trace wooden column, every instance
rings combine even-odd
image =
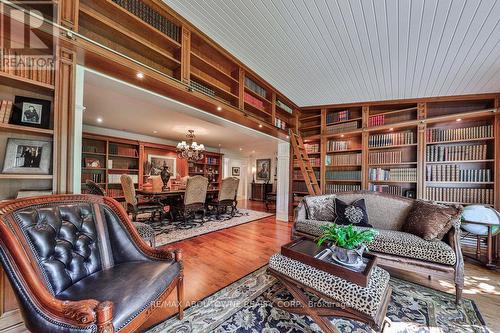
[[[59,7],[59,15],[58,20],[61,25],[76,32],[78,29],[79,5],[79,0],[60,0],[58,5]]]
[[[321,193],[324,194],[326,193],[326,163],[325,165],[326,158],[327,144],[328,138],[327,140],[325,136],[326,132],[326,123],[327,109],[321,109],[321,117],[320,138],[321,136],[320,143],[320,179],[320,183]]]
[[[361,166],[361,189],[368,190],[368,175],[369,153],[368,145],[369,139],[369,132],[363,130],[362,135],[362,148],[361,155],[362,153]],[[362,128],[368,128],[369,110],[369,106],[362,106]]]
[[[191,32],[186,26],[182,26],[181,49],[181,80],[185,83],[189,84],[190,80],[190,63],[191,41]]]
[[[238,92],[239,102],[238,106],[240,110],[243,110],[244,108],[244,97],[245,77],[245,73],[244,69],[240,67],[239,70],[239,87]]]
[[[417,189],[416,187],[417,192],[416,194],[418,199],[425,199],[426,172],[425,171],[426,165],[425,161],[426,155],[426,140],[425,136],[426,130],[426,123],[422,123],[417,126]]]
[[[53,182],[53,191],[56,193],[72,193],[73,189],[72,179],[73,171],[71,164],[73,157],[73,135],[73,121],[75,106],[75,98],[74,94],[75,76],[76,61],[74,52],[68,49],[57,47],[57,54],[56,77],[56,90],[54,102],[54,139],[53,150],[54,158],[53,173],[54,177]]]

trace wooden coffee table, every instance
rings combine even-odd
[[[377,259],[375,255],[363,254],[363,265],[355,269],[338,264],[324,251],[330,251],[326,246],[318,247],[315,242],[305,238],[301,238],[282,246],[281,253],[271,257],[268,272],[279,280],[300,305],[292,306],[279,301],[275,296],[284,289],[277,290],[269,299],[273,305],[289,312],[310,316],[325,332],[339,332],[331,323],[328,317],[341,317],[360,321],[369,324],[375,331],[381,331],[385,317],[392,290],[388,284],[388,273],[376,267]],[[356,302],[356,297],[359,292],[366,294],[373,293],[370,302],[378,302],[368,311]],[[312,304],[305,292],[310,293],[327,302],[327,306],[323,305]],[[326,282],[318,281],[318,276],[324,278]],[[335,298],[331,295],[336,294],[340,296]],[[343,302],[351,304],[350,307]],[[326,291],[321,289],[326,287]]]

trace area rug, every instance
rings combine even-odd
[[[255,221],[273,215],[269,213],[244,209],[238,209],[234,217],[231,217],[230,214],[221,214],[217,219],[215,215],[206,216],[206,221],[202,224],[199,218],[193,221],[197,223],[195,227],[187,229],[181,228],[178,223],[164,222],[156,222],[151,224],[156,233],[155,241],[157,247],[190,238],[198,236],[215,231]]]
[[[307,316],[292,314],[274,307],[266,300],[265,296],[280,287],[280,283],[274,278],[267,274],[265,267],[256,271],[188,308],[185,313],[185,319],[181,321],[174,317],[160,324],[149,331],[151,333],[206,333],[210,332],[223,333],[229,332],[240,333],[321,333],[321,329]],[[411,333],[458,332],[489,332],[474,302],[465,298],[460,306],[456,306],[454,302],[454,295],[448,294],[395,278],[391,278],[390,284],[393,289],[392,298],[387,311],[388,325],[384,328],[384,333],[391,332]],[[331,320],[340,332],[361,333],[374,332],[369,326],[357,321],[331,318]],[[280,298],[292,300],[291,295],[286,291],[280,294]]]

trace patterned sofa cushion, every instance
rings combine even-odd
[[[456,256],[454,251],[449,245],[442,241],[437,240],[431,241],[427,241],[417,236],[407,233],[398,231],[377,229],[378,233],[374,240],[368,247],[372,251],[389,254],[418,259],[426,261],[448,265],[455,265],[456,261]],[[297,221],[295,225],[297,231],[309,234],[313,236],[320,236],[322,233],[320,226],[332,223],[327,221],[307,220],[302,221]]]
[[[328,195],[310,196],[304,197],[305,206],[307,213],[308,219],[327,221],[334,221],[335,217],[335,212],[334,205],[335,195],[329,194]]]
[[[373,271],[367,287],[363,287],[327,273],[277,253],[270,258],[269,267],[295,280],[328,296],[347,307],[354,309],[374,318],[377,314],[379,310],[380,304],[385,293],[390,278],[389,273],[379,267],[375,267]]]

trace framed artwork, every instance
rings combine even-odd
[[[101,168],[101,162],[98,158],[86,157],[85,160],[85,166],[88,168]],[[112,166],[109,167],[112,168]]]
[[[9,138],[7,142],[7,146],[4,160],[3,173],[20,174],[49,174],[51,166],[52,142],[40,140],[30,140]]]
[[[240,167],[232,167],[232,176],[234,176],[239,177],[240,175]]]
[[[8,123],[12,124],[33,127],[49,129],[50,125],[51,101],[21,96],[16,96],[14,102],[11,116]]]
[[[271,180],[270,179],[271,161],[271,160],[272,159],[257,159],[256,162],[256,180],[267,181]]]
[[[160,155],[148,155],[148,162],[150,165],[150,175],[160,175],[161,172],[164,165],[167,165],[169,168],[169,170],[172,174],[171,178],[176,178],[176,157],[172,157]]]

